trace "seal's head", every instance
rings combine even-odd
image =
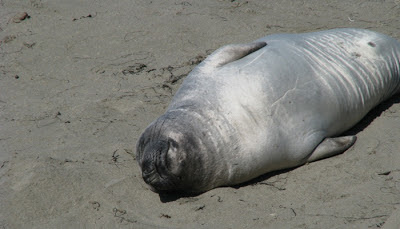
[[[206,162],[208,158],[207,154],[210,149],[201,137],[207,134],[198,132],[205,128],[194,127],[199,124],[194,120],[181,112],[168,112],[149,125],[141,136],[137,144],[136,158],[141,168],[142,176],[144,180],[154,192],[162,192],[179,191],[195,193],[204,191],[210,189],[210,183],[209,179],[213,169],[210,170],[210,163]]]

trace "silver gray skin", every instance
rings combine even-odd
[[[249,44],[227,45],[215,51],[189,74],[174,97],[166,112],[147,127],[137,143],[137,160],[141,168],[143,179],[154,192],[181,191],[194,193],[203,192],[219,186],[228,186],[244,182],[271,171],[299,166],[306,163],[339,154],[351,147],[356,140],[356,136],[339,136],[361,120],[372,108],[400,91],[400,45],[398,41],[385,35],[362,29],[335,29],[326,31],[300,34],[280,34],[267,36]]]

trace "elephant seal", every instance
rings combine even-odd
[[[148,126],[138,141],[136,155],[145,182],[156,192],[177,191],[196,193],[203,192],[219,186],[227,186],[241,183],[271,171],[294,167],[317,160],[339,154],[351,147],[356,140],[356,136],[338,136],[358,122],[375,106],[400,91],[400,43],[394,39],[382,34],[366,30],[347,28],[300,34],[279,34],[267,36],[251,43],[227,45],[215,51],[194,69],[186,78],[164,114]]]

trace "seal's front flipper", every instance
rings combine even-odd
[[[244,44],[232,44],[224,46],[218,49],[205,59],[202,65],[202,71],[211,71],[218,67],[220,67],[226,64],[242,58],[262,48],[268,44],[265,42],[260,41]]]
[[[356,136],[342,136],[344,137],[328,138],[324,139],[315,149],[311,155],[308,159],[307,162],[312,162],[318,160],[336,155],[342,153],[352,146],[356,140]]]

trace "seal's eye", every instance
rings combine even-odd
[[[168,139],[169,147],[172,148],[170,147],[174,148],[178,148],[178,143],[174,140],[170,138]]]
[[[177,175],[179,174],[180,169],[179,169],[182,158],[181,152],[179,152],[178,144],[175,140],[171,139],[168,139],[168,145],[169,147],[168,152],[166,158],[166,165],[168,170],[174,174]]]

